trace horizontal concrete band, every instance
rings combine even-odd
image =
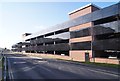
[[[73,31],[78,30],[83,28],[90,27],[92,26],[92,22],[89,22],[87,23],[75,26],[69,28],[69,31]]]
[[[70,43],[81,42],[92,41],[92,37],[90,36],[86,36],[86,37],[74,38],[70,39],[69,41]]]

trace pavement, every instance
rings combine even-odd
[[[106,69],[98,67],[93,67],[85,65],[79,64],[74,63],[61,60],[50,59],[46,59],[33,57],[29,57],[22,55],[7,55],[8,59],[9,73],[9,78],[12,79],[16,80],[19,79],[28,79],[32,80],[39,79],[74,79],[72,80],[77,79],[82,79],[82,81],[87,79],[91,80],[92,79],[97,81],[98,79],[102,79],[102,81],[107,79],[109,80],[112,79],[117,81],[119,77],[117,69],[115,70],[116,69],[112,70],[114,69],[109,69],[108,68],[109,72],[106,71]],[[110,73],[113,72],[115,73]]]

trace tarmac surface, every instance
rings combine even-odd
[[[41,80],[46,79],[74,79],[72,80],[76,79],[80,79],[84,80],[84,79],[86,80],[87,79],[91,80],[92,79],[97,81],[99,79],[109,79],[107,80],[113,79],[118,80],[119,76],[118,73],[118,69],[108,68],[93,66],[80,63],[69,62],[67,61],[52,59],[46,59],[35,57],[29,57],[22,55],[6,55],[8,59],[9,73],[9,78],[12,79],[16,80],[17,79],[28,79],[32,80],[43,79]]]

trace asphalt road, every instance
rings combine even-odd
[[[22,55],[7,55],[8,59],[9,72],[10,78],[15,79],[32,79],[30,80],[35,79],[118,79],[117,71],[116,71],[113,73],[106,72],[106,70],[98,68],[99,67],[92,67],[80,64],[67,62],[67,61],[51,59],[46,59],[34,57],[29,57]]]

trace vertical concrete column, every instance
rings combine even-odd
[[[45,43],[43,43],[43,46],[45,46]],[[42,37],[45,38],[45,35]]]
[[[44,49],[43,54],[45,54],[45,50]],[[43,43],[43,46],[45,46],[45,43]],[[45,38],[45,35],[42,37]]]
[[[92,54],[93,62],[95,62],[95,54],[93,50],[93,46],[94,38],[94,31],[93,33],[94,29],[93,30],[94,23],[92,21],[91,33],[92,38],[91,43],[91,48]]]
[[[54,46],[56,44],[54,39]],[[54,50],[54,56],[56,54]],[[55,31],[54,34],[55,36]]]
[[[43,54],[45,54],[45,50],[44,49]],[[43,46],[45,46],[45,43],[43,43]]]
[[[30,49],[31,47],[31,44],[29,46]],[[31,53],[31,51],[29,48],[30,53]],[[30,41],[31,43],[31,38]]]
[[[54,52],[54,56],[56,54],[55,50]]]
[[[37,50],[35,48],[35,53],[37,53]],[[35,45],[35,47],[37,47],[37,43]],[[37,36],[35,40],[36,41],[37,41]]]
[[[54,40],[54,44],[55,46],[55,42]],[[54,34],[55,36],[55,31]]]

